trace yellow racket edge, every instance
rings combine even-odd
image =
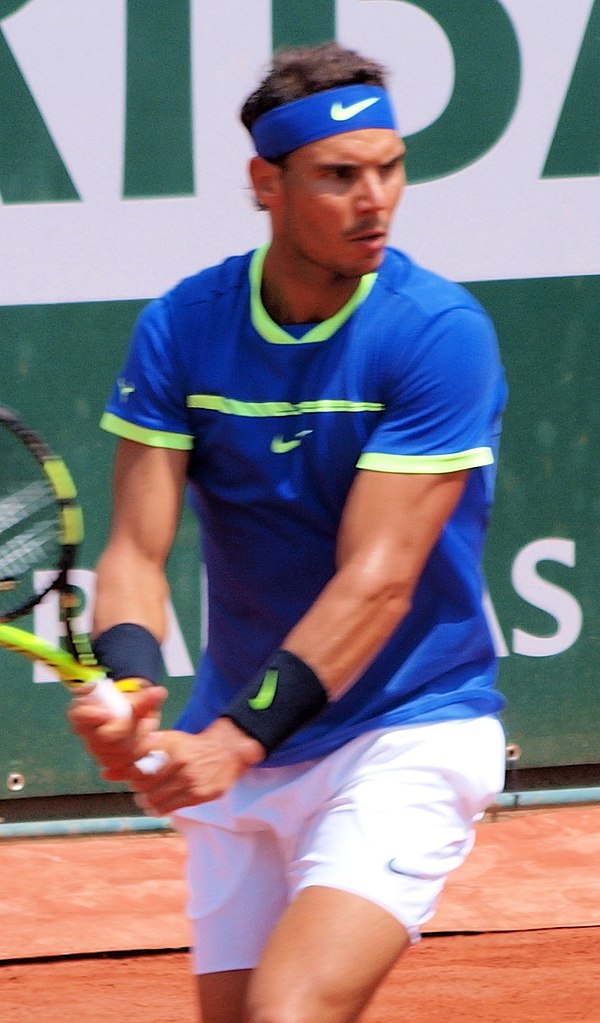
[[[0,624],[0,647],[4,648],[32,660],[41,662],[52,668],[67,687],[74,690],[83,685],[95,682],[104,677],[107,673],[101,667],[83,665],[67,652],[54,646],[32,633],[12,625]]]

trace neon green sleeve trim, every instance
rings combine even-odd
[[[148,446],[178,450],[191,450],[193,446],[193,439],[191,435],[154,430],[135,425],[111,413],[104,413],[100,422],[100,427],[106,431],[122,438],[135,441]]]
[[[362,454],[357,463],[358,468],[383,472],[420,474],[447,473],[493,464],[494,460],[491,448],[487,447],[480,447],[461,452],[441,455],[423,456],[412,456],[371,453]]]

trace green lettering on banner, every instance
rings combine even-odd
[[[511,21],[502,3],[497,0],[462,0],[460,5],[449,4],[446,0],[405,0],[424,11],[437,21],[449,40],[455,58],[455,82],[452,96],[446,109],[433,124],[407,138],[409,143],[407,160],[409,180],[413,183],[443,177],[457,171],[482,157],[501,137],[514,111],[519,93],[520,77],[519,44]],[[302,3],[290,4],[289,0],[272,0],[272,42],[274,50],[287,45],[309,45],[335,38],[335,0],[306,0]]]
[[[600,172],[600,121],[598,115],[600,104],[600,1],[595,0],[590,15],[578,59],[560,117],[555,136],[544,167],[543,177],[597,176]]]
[[[289,46],[317,45],[335,38],[335,0],[304,0],[290,4],[290,0],[272,0],[272,46],[274,51]]]
[[[445,0],[407,0],[434,18],[444,31],[451,45],[455,61],[455,82],[452,96],[445,110],[433,124],[407,138],[408,145],[407,164],[409,181],[413,183],[439,178],[455,172],[481,158],[501,137],[514,111],[519,93],[520,75],[520,60],[518,40],[507,12],[498,0],[464,0],[459,4],[449,3]]]
[[[0,194],[5,204],[18,203],[56,202],[78,200],[79,196],[20,70],[3,33],[0,28],[0,169]],[[0,5],[0,20],[26,4],[21,0],[4,0]]]
[[[167,5],[161,0],[127,0],[127,87],[124,196],[129,197],[194,194],[191,94],[190,0],[171,0]]]
[[[26,6],[31,0],[0,0],[0,21],[14,13],[22,7]]]

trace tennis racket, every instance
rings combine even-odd
[[[0,647],[49,665],[69,690],[106,708],[115,718],[128,719],[131,715],[131,707],[126,697],[96,662],[89,637],[73,630],[73,619],[78,603],[69,590],[69,574],[84,534],[83,517],[73,480],[63,460],[9,408],[0,405]],[[9,623],[27,614],[52,590],[57,590],[71,654],[47,643],[35,635]],[[166,762],[164,753],[156,751],[136,762],[136,766],[145,773],[153,773]],[[35,572],[50,569],[49,581],[39,593],[35,584]]]

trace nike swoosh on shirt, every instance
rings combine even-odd
[[[278,670],[270,668],[266,672],[256,695],[247,701],[250,708],[254,710],[266,710],[272,705],[277,689],[279,674]]]
[[[274,453],[284,453],[294,449],[300,445],[304,437],[307,436],[313,432],[311,429],[298,432],[293,439],[286,441],[282,435],[278,435],[273,438],[270,445],[270,450]]]
[[[119,397],[121,402],[126,402],[130,394],[132,394],[135,390],[135,386],[129,383],[123,378],[118,378],[117,383],[118,388],[119,392]]]
[[[354,103],[346,107],[339,102],[332,104],[330,111],[330,115],[333,120],[340,121],[345,121],[351,119],[360,113],[379,101],[381,97],[372,97]]]

